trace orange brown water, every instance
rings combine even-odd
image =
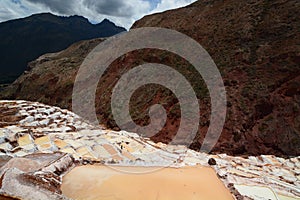
[[[233,197],[216,175],[213,169],[201,167],[171,168],[164,168],[155,172],[136,174],[120,172],[123,171],[133,170],[142,172],[146,168],[140,167],[119,167],[118,170],[104,166],[82,166],[80,167],[76,167],[63,178],[62,190],[63,194],[72,199],[85,199],[94,200],[98,199],[135,200],[139,199],[144,200],[152,199],[173,200],[191,199],[204,200],[232,200]]]

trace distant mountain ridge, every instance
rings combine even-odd
[[[1,56],[0,63],[0,84],[3,83],[10,82],[23,73],[27,66],[27,63],[46,53],[56,52],[64,49],[77,41],[103,37],[108,37],[127,30],[125,28],[119,27],[107,19],[104,19],[100,24],[91,24],[85,17],[74,15],[76,16],[65,17],[57,16],[50,13],[42,13],[40,14],[35,14],[25,18],[12,20],[0,23],[0,52]]]

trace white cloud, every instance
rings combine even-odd
[[[121,1],[123,2],[120,7],[115,6],[115,7],[110,9],[109,13],[107,9],[103,9],[108,5],[98,3],[92,4],[88,6],[80,6],[76,7],[76,8],[78,15],[82,15],[86,17],[91,21],[95,22],[99,22],[103,20],[105,18],[107,18],[116,23],[117,25],[125,27],[127,29],[129,29],[134,22],[150,12],[150,10],[151,6],[149,2],[144,0],[115,0],[114,3],[117,3]],[[82,4],[85,4],[86,1],[93,2],[93,0],[81,0]],[[107,0],[110,1],[112,0]]]
[[[151,13],[153,13],[162,12],[168,10],[182,7],[186,6],[198,0],[161,0],[160,4],[159,2],[157,6],[153,11],[152,9]]]
[[[0,2],[0,22],[6,21],[11,19],[15,19],[25,17],[35,13],[46,12],[50,12],[50,9],[47,8],[43,6],[38,5],[25,1],[16,1],[6,0]]]
[[[196,1],[194,0],[162,0],[155,6],[153,6],[153,0],[46,0],[0,0],[0,21],[25,17],[35,13],[47,12],[51,12],[57,15],[80,15],[87,18],[94,23],[99,23],[105,18],[107,18],[119,25],[129,29],[135,21],[150,13],[159,12],[184,6]]]
[[[1,21],[5,21],[10,19],[14,19],[19,17],[23,15],[21,14],[24,14],[24,10],[22,9],[20,4],[16,3],[15,3],[12,1],[3,1],[1,2],[0,11],[0,19]]]

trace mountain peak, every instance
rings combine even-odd
[[[115,25],[115,23],[114,23],[108,19],[106,18],[101,22],[98,24],[106,24],[111,25]]]
[[[49,12],[44,12],[46,13],[39,13],[33,14],[28,17],[25,17],[25,19],[30,19],[32,18],[37,19],[46,18],[44,19],[51,18],[57,18],[59,17]]]
[[[79,15],[63,16],[58,16],[53,14],[49,12],[45,12],[47,13],[40,13],[34,14],[28,17],[28,18],[33,19],[31,18],[35,19],[52,20],[66,20],[64,19],[71,20],[75,20],[84,22],[88,22],[89,23],[88,19],[84,17]]]
[[[113,23],[108,19],[106,17],[102,22],[104,23],[105,22]]]
[[[73,15],[66,18],[69,18],[82,21],[88,22],[90,21],[86,18],[82,16],[78,15]]]
[[[57,16],[49,12],[45,12],[43,13],[36,13],[31,15],[31,17],[38,16]]]
[[[115,27],[117,29],[123,29],[121,30],[126,31],[126,29],[122,27],[118,26],[113,22],[106,18],[103,20],[103,21],[95,25],[100,28],[111,27]]]
[[[5,58],[0,60],[0,80],[6,79],[4,82],[11,82],[18,76],[23,73],[26,68],[28,62],[34,60],[44,54],[63,50],[73,43],[78,41],[112,36],[121,32],[126,31],[124,28],[116,26],[114,23],[106,19],[99,25],[91,24],[87,18],[78,15],[68,16],[58,16],[51,13],[38,13],[25,18],[12,20],[0,23],[0,39],[1,37],[0,46],[0,50],[1,58]],[[19,55],[18,59],[15,59],[13,55]],[[6,78],[11,75],[14,78]]]

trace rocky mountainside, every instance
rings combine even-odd
[[[300,155],[300,68],[299,64],[300,48],[300,22],[299,18],[300,3],[296,0],[253,1],[221,0],[202,0],[183,8],[147,16],[135,23],[133,28],[155,26],[168,28],[177,30],[191,37],[200,43],[211,55],[222,74],[226,88],[228,101],[227,105],[228,111],[224,129],[218,143],[213,150],[214,153],[224,153],[236,155],[253,155],[264,154],[287,155]],[[29,64],[31,68],[1,94],[1,99],[23,99],[36,101],[71,109],[71,98],[72,88],[77,71],[84,57],[101,40],[93,40],[75,44],[68,49],[59,53],[45,55]],[[120,76],[135,66],[148,62],[167,64],[182,73],[192,83],[198,97],[201,109],[201,120],[197,137],[190,147],[195,150],[199,150],[204,136],[209,125],[210,101],[205,84],[185,60],[166,51],[147,49],[127,53],[113,63],[99,84],[97,92],[96,109],[100,122],[110,128],[116,128],[110,109],[110,95],[113,88]],[[153,104],[162,103],[168,112],[168,117],[166,125],[158,134],[151,138],[154,141],[169,142],[176,132],[180,123],[180,111],[178,102],[169,90],[153,85],[148,85],[135,92],[131,104],[131,114],[136,123],[143,125],[149,124],[148,108]]]
[[[13,81],[21,74],[23,73],[27,66],[27,63],[46,53],[59,51],[64,49],[75,42],[82,40],[92,39],[94,38],[111,36],[126,30],[124,28],[116,26],[115,24],[106,19],[98,24],[91,24],[86,18],[79,16],[62,17],[54,15],[50,13],[44,13],[40,14],[36,14],[25,18],[7,21],[7,22],[0,23],[0,52],[1,56],[0,65],[0,84],[2,84]]]
[[[104,39],[94,39],[87,41],[81,41],[72,45],[66,50],[56,53],[45,54],[34,61],[28,64],[28,70],[4,91],[0,93],[3,98],[12,99],[26,99],[34,101],[42,102],[58,106],[62,108],[71,108],[71,101],[73,86],[76,76],[77,71],[83,60],[91,50],[99,44]]]
[[[230,0],[226,1],[218,0],[205,0],[196,2],[188,7],[145,17],[134,24],[133,28],[152,26],[164,27],[177,30],[197,40],[211,55],[221,72],[226,86],[228,101],[228,114],[223,135],[224,140],[231,140],[222,146],[220,150],[234,147],[234,152],[239,153],[247,152],[260,153],[269,153],[273,152],[287,154],[300,154],[300,128],[299,124],[300,108],[300,67],[299,63],[300,49],[299,43],[300,39],[300,22],[299,13],[300,3],[296,1],[277,0],[273,1],[244,1]]]

